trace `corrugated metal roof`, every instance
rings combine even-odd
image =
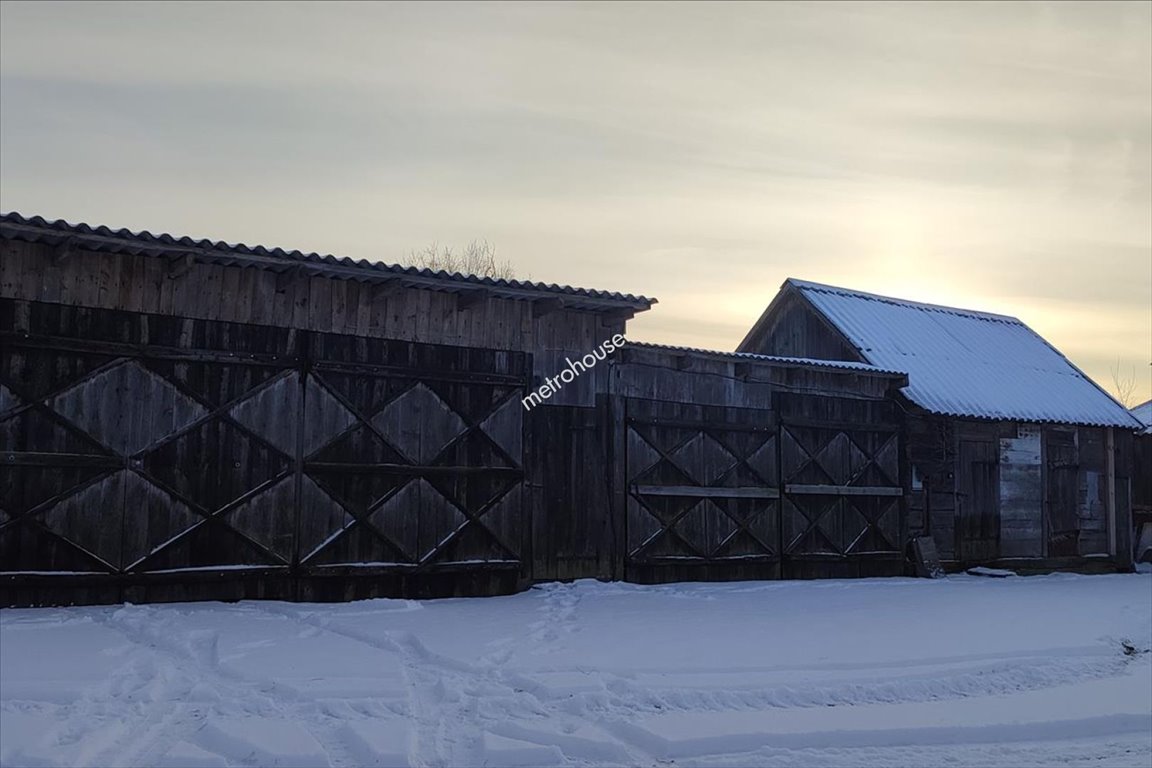
[[[1152,400],[1148,401],[1129,410],[1131,415],[1144,425],[1144,429],[1139,432],[1142,434],[1147,434],[1152,435]]]
[[[867,363],[765,355],[740,352],[729,352],[688,347],[629,341],[626,346],[654,349],[678,353],[693,354],[743,361],[748,360],[789,365],[847,370],[887,376],[907,376],[904,371],[881,368]]]
[[[398,279],[413,286],[453,292],[463,290],[486,290],[494,296],[528,300],[545,296],[555,297],[570,307],[589,310],[626,309],[643,312],[658,301],[649,297],[553,284],[468,275],[312,253],[191,238],[99,226],[94,227],[84,223],[72,224],[63,220],[49,221],[39,216],[27,218],[16,212],[0,213],[0,238],[57,245],[70,240],[79,248],[96,251],[164,256],[191,256],[198,261],[258,268],[281,272],[296,268],[341,279],[373,281]]]
[[[865,360],[877,366],[908,371],[909,384],[902,392],[914,403],[933,413],[980,418],[1106,426],[1137,427],[1133,416],[1044,339],[1019,320],[1008,316],[907,301],[789,278],[785,285],[794,287],[856,346]]]

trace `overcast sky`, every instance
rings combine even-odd
[[[458,244],[485,237],[529,279],[647,294],[661,302],[629,325],[635,339],[732,350],[788,276],[1019,316],[1109,388],[1115,361],[1139,377],[1139,401],[1152,395],[1152,3],[792,4],[334,4],[20,3],[0,3],[0,209],[49,217],[394,261],[426,243]]]

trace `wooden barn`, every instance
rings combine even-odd
[[[463,276],[308,254],[5,215],[0,220],[0,575],[0,604],[225,598],[345,599],[370,594],[480,594],[515,590],[532,577],[533,530],[525,510],[588,504],[590,495],[579,477],[546,486],[540,476],[579,465],[588,441],[581,412],[592,408],[608,377],[607,366],[588,373],[556,396],[527,424],[521,397],[535,381],[625,328],[626,319],[654,303],[643,297],[525,282]]]
[[[789,279],[738,348],[744,352],[850,361],[904,370],[909,382],[898,394],[897,403],[906,411],[908,482],[906,486],[909,535],[931,535],[945,564],[958,567],[980,564],[1025,569],[1130,567],[1132,559],[1130,474],[1133,430],[1140,425],[1126,410],[1030,328],[1012,317],[907,301]]]
[[[569,364],[624,330],[628,319],[655,302],[641,296],[449,274],[317,255],[2,215],[0,225],[0,605],[250,598],[337,600],[377,595],[412,596],[506,593],[538,581],[587,577],[636,580],[770,578],[901,573],[906,532],[902,417],[890,395],[908,382],[902,373],[869,365],[628,345],[528,410],[521,401]]]
[[[3,214],[0,225],[0,606],[257,598],[304,600],[502,594],[546,580],[592,578],[643,582],[872,576],[909,574],[908,541],[929,532],[952,563],[1024,563],[1037,566],[1129,565],[1131,417],[1019,321],[789,281],[737,353],[626,343],[569,378],[559,377],[656,302],[643,296],[471,276]]]

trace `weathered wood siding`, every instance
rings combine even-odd
[[[83,586],[104,600],[260,596],[336,599],[374,594],[432,594],[510,591],[528,578],[528,528],[523,515],[523,411],[520,400],[530,373],[530,357],[522,352],[436,345],[0,298],[0,572],[3,602],[54,602],[53,589],[72,596],[67,580],[44,583],[45,575],[91,576]],[[184,590],[177,571],[197,583],[214,573],[219,589]]]
[[[289,272],[281,274],[261,269],[167,260],[153,256],[80,250],[59,261],[52,246],[15,240],[0,240],[0,297],[84,307],[112,309],[151,314],[445,345],[534,352],[533,387],[563,368],[565,357],[578,358],[625,328],[625,317],[495,297],[462,300],[456,293],[402,287],[399,281],[377,284]],[[594,405],[596,392],[606,391],[606,365],[591,375],[580,377],[543,405]]]
[[[1103,428],[969,420],[919,415],[909,418],[908,460],[914,478],[909,499],[911,532],[915,535],[932,534],[942,559],[957,564],[1004,563],[1035,561],[1035,567],[1071,567],[1104,561],[1123,568],[1130,564],[1132,510],[1129,498],[1131,437],[1114,434],[1114,460],[1107,461],[1108,430]]]
[[[798,291],[787,291],[779,295],[771,309],[766,324],[756,328],[742,344],[741,349],[759,354],[846,361],[863,362],[863,358],[818,312],[814,311]]]
[[[792,578],[903,574],[905,536],[901,428],[894,403],[885,396],[903,377],[886,374],[778,363],[640,346],[627,348],[613,367],[612,393],[623,402],[613,412],[618,454],[626,457],[612,495],[625,520],[626,538],[620,565],[628,579],[645,582],[689,579]]]
[[[602,397],[599,407],[563,406],[533,409],[527,416],[530,465],[528,495],[532,526],[533,575],[536,580],[588,578],[619,578],[612,563],[616,532],[609,495],[613,460],[605,433],[607,401]]]
[[[1038,425],[1021,425],[1016,435],[1001,437],[999,441],[1000,457],[999,487],[1000,505],[1000,557],[1041,557],[1043,553],[1043,505],[1042,428]]]

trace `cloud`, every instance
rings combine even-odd
[[[0,206],[7,210],[395,261],[422,244],[487,238],[533,278],[657,295],[662,303],[633,323],[633,337],[723,348],[736,344],[787,275],[919,299],[1018,314],[1106,382],[1104,359],[1148,360],[1152,339],[1152,5],[1138,3],[382,4],[4,3],[0,9]],[[1152,391],[1145,364],[1141,386]]]

